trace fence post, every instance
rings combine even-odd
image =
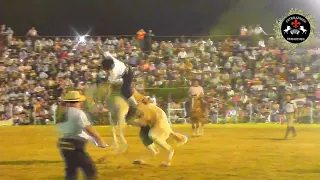
[[[250,101],[249,106],[249,113],[250,123],[252,123],[252,103]]]
[[[184,115],[185,118],[187,115],[186,108],[186,104],[185,106],[186,102],[183,102],[183,107],[184,111],[183,109]]]
[[[239,109],[237,103],[236,104],[236,123],[238,123]]]
[[[314,106],[312,101],[310,101],[310,123],[313,124],[313,114]]]
[[[216,103],[217,109],[217,115],[216,122],[218,125],[219,121],[219,102]]]
[[[171,106],[170,108],[171,104],[170,106],[171,102],[171,94],[169,94],[168,99],[168,111],[167,109],[168,113],[168,121],[170,125],[171,123]]]

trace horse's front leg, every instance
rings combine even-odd
[[[199,136],[203,136],[204,134],[204,123],[200,122],[202,123],[199,123]]]
[[[129,147],[129,146],[126,139],[125,138],[124,134],[123,133],[124,126],[125,125],[119,124],[118,129],[119,127],[119,136],[121,141],[124,145],[124,147],[123,152],[127,152]]]
[[[114,148],[117,153],[119,150],[119,145],[117,135],[117,127],[114,125],[112,125],[112,133],[114,144]]]
[[[126,124],[125,117],[128,111],[128,109],[124,107],[122,109],[120,105],[117,114],[117,118],[118,122],[117,120],[118,137],[120,138],[121,142],[124,146],[124,148],[122,152],[127,152],[129,147],[127,140],[126,140],[124,135],[123,132]]]
[[[200,135],[201,126],[201,122],[197,122],[199,123],[196,123],[196,136],[199,137]]]
[[[196,137],[197,127],[196,129],[196,124],[194,123],[192,123],[192,128],[193,132],[192,136],[195,137]]]

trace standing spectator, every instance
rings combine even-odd
[[[5,33],[6,29],[6,25],[4,24],[2,25],[0,25],[0,34],[1,34]]]
[[[140,29],[137,33],[137,38],[139,42],[139,46],[141,50],[144,50],[145,45],[144,42],[145,44],[144,38],[145,40],[146,32],[142,29]]]
[[[267,35],[267,34],[260,25],[257,25],[254,30],[254,34],[257,35],[261,35],[262,34]]]
[[[13,37],[14,31],[10,28],[12,27],[8,27],[7,32],[6,30],[8,44],[11,45],[11,42]]]
[[[0,26],[0,56],[1,58],[4,52],[5,52],[5,48],[7,45],[6,37],[5,33],[6,25],[4,24]]]
[[[296,137],[297,133],[296,134],[296,130],[294,126],[294,122],[297,116],[297,106],[295,102],[293,100],[292,102],[292,97],[290,93],[287,93],[286,96],[286,101],[287,101],[284,107],[285,117],[286,115],[287,128],[286,133],[284,138],[287,139],[291,131],[293,133],[293,137]]]
[[[33,27],[27,32],[27,36],[32,37],[37,37],[38,36],[37,29],[36,31],[35,27]]]
[[[4,113],[5,111],[5,107],[3,103],[1,101],[0,106],[0,120],[4,119],[3,118]]]
[[[13,115],[13,106],[10,102],[6,102],[5,105],[5,113],[6,119],[11,119]]]
[[[30,38],[32,42],[33,47],[36,40],[37,40],[38,34],[37,29],[36,31],[35,27],[33,27],[27,32],[27,36],[30,37]]]
[[[242,26],[240,30],[240,36],[244,36],[243,37],[248,35],[248,28],[247,30],[246,26]]]
[[[152,31],[153,30],[149,30],[147,36],[147,49],[148,53],[150,53],[152,46],[153,39],[154,35]]]
[[[54,122],[55,125],[56,123],[56,117],[57,109],[58,107],[56,102],[53,102],[50,108],[51,108],[51,112],[52,118]]]

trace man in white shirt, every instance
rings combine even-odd
[[[286,133],[284,138],[287,139],[291,131],[293,133],[293,137],[296,137],[297,135],[296,130],[294,126],[294,122],[296,119],[297,115],[297,107],[296,103],[292,100],[292,95],[289,93],[287,93],[286,96],[286,101],[287,101],[284,106],[284,112],[286,117],[287,127]]]
[[[14,108],[14,114],[18,115],[22,113],[24,109],[22,105],[21,104],[17,104]]]
[[[199,85],[199,80],[195,79],[194,78],[192,85],[189,89],[188,92],[190,99],[190,100],[186,102],[185,107],[186,107],[187,117],[190,117],[190,111],[193,107],[193,100],[192,98],[196,97],[200,97],[200,98],[204,96],[204,92],[203,88]],[[201,108],[204,108],[204,103],[201,99]]]
[[[254,34],[257,35],[258,35],[262,34],[267,35],[267,34],[260,25],[257,25],[254,30]]]
[[[187,54],[184,48],[183,47],[179,53],[178,52],[178,57],[182,59],[183,59],[187,58]]]
[[[132,89],[131,84],[132,86],[133,77],[134,75],[132,69],[131,71],[131,67],[127,67],[124,63],[113,57],[109,52],[105,52],[104,54],[105,58],[101,62],[103,70],[107,71],[108,75],[109,73],[109,79],[108,77],[109,82],[113,84],[122,83],[121,94],[128,102],[130,106],[126,119],[127,121],[132,120],[132,119],[135,115],[137,111],[136,107],[138,103],[137,102],[133,95]]]
[[[14,31],[10,28],[12,27],[8,27],[7,31],[6,31],[8,43],[11,44],[11,41],[13,37]]]
[[[51,115],[52,113],[52,118],[54,122],[55,125],[56,123],[57,118],[56,115],[58,106],[57,106],[56,102],[53,102],[51,106],[51,113],[52,111]]]

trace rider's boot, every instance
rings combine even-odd
[[[135,96],[131,96],[128,100],[129,106],[129,110],[126,117],[126,121],[130,121],[130,120],[134,119],[135,116],[137,112],[137,106],[138,104],[134,97]]]

